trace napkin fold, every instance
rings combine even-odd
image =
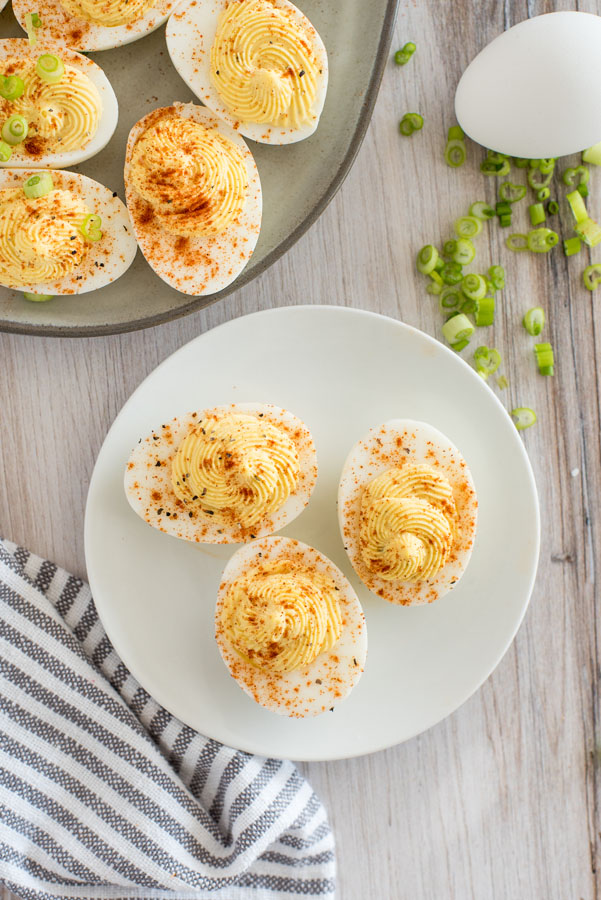
[[[169,714],[136,682],[111,646],[98,617],[89,587],[81,580],[12,543],[0,540],[0,882],[25,900],[126,900],[130,898],[181,900],[211,898],[262,900],[334,897],[335,858],[333,838],[323,805],[292,763],[248,755],[207,739]]]

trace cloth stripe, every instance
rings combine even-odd
[[[322,804],[291,762],[255,758],[205,738],[169,714],[135,681],[112,647],[104,631],[87,584],[54,565],[9,542],[0,540],[0,882],[25,900],[199,900],[218,896],[224,900],[293,900],[335,897],[335,846]]]

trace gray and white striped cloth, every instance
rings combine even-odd
[[[322,804],[291,762],[253,757],[206,738],[174,718],[144,691],[119,659],[104,632],[86,583],[8,541],[0,541],[0,882],[26,900],[99,900],[212,898],[262,900],[334,897],[335,867],[333,838]]]

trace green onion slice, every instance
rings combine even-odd
[[[500,367],[502,360],[501,356],[498,350],[494,348],[489,348],[484,345],[477,348],[474,352],[474,358],[476,369],[480,372],[484,373],[488,376],[494,373]]]
[[[102,225],[101,217],[94,214],[89,214],[84,219],[79,229],[86,240],[93,242],[99,241],[102,237],[101,225]]]
[[[445,242],[443,246],[443,251],[442,255],[448,258],[452,258],[457,248],[457,240],[452,239]]]
[[[2,76],[0,80],[0,97],[8,101],[13,101],[21,97],[25,90],[25,85],[22,79],[17,75],[11,75],[9,76]]]
[[[505,271],[503,267],[499,265],[492,265],[488,271],[488,277],[495,290],[502,290],[505,286]]]
[[[443,325],[442,328],[443,335],[449,344],[453,345],[466,339],[470,338],[474,331],[474,327],[465,314],[460,313],[448,319]]]
[[[578,193],[579,192],[583,198],[584,198],[588,197],[589,193],[588,187],[586,184],[582,183],[577,186]]]
[[[483,174],[490,176],[504,177],[504,176],[509,174],[511,168],[509,159],[506,158],[503,163],[495,162],[489,159],[484,160],[481,164],[480,169]]]
[[[457,168],[464,164],[467,154],[467,150],[466,145],[463,139],[449,139],[446,144],[444,157],[448,167]]]
[[[60,82],[64,74],[64,65],[61,59],[54,55],[50,54],[43,54],[38,59],[36,65],[36,74],[44,81],[48,83],[53,84]]]
[[[506,245],[508,249],[515,252],[528,250],[528,238],[526,234],[518,233],[513,233],[506,238]]]
[[[499,195],[503,201],[510,203],[518,202],[526,196],[527,188],[523,185],[517,185],[510,182],[505,182],[499,186]]]
[[[474,216],[464,216],[457,219],[454,224],[454,228],[455,232],[459,238],[471,238],[478,235],[482,229],[482,220]]]
[[[523,430],[535,424],[537,420],[536,414],[531,408],[519,407],[512,410],[510,414],[517,430]]]
[[[578,191],[574,191],[566,195],[566,198],[569,204],[577,224],[584,222],[589,219],[587,208],[581,195]]]
[[[421,130],[424,122],[423,117],[417,113],[406,113],[401,120],[399,124],[399,131],[405,136],[410,136],[417,130]]]
[[[552,347],[550,343],[541,343],[534,346],[534,351],[538,368],[540,374],[545,375],[554,375],[554,356]]]
[[[536,192],[536,197],[539,202],[543,202],[549,199],[550,195],[550,187],[543,187]]]
[[[476,301],[469,298],[465,298],[461,304],[460,308],[460,312],[469,315],[474,315],[476,308]]]
[[[504,214],[499,217],[499,223],[501,227],[507,227],[511,226],[512,222],[512,218],[511,214]]]
[[[23,190],[27,199],[36,199],[44,196],[54,189],[53,179],[49,172],[43,172],[29,177],[23,184]]]
[[[527,247],[532,252],[542,253],[547,252],[557,245],[559,238],[558,234],[550,229],[546,228],[538,228],[528,232],[527,239]]]
[[[529,163],[529,160],[525,158],[514,158],[513,162],[516,167],[519,168],[524,168],[528,167]]]
[[[439,256],[437,249],[432,245],[426,245],[418,253],[416,261],[416,266],[419,272],[423,274],[430,274],[436,267]]]
[[[476,251],[472,241],[468,238],[459,238],[455,243],[455,248],[451,259],[462,266],[467,265],[472,262],[476,255]]]
[[[553,177],[553,170],[545,174],[539,168],[530,168],[528,171],[527,180],[530,187],[536,191],[548,187]]]
[[[10,158],[12,154],[12,148],[9,144],[2,140],[0,140],[0,162],[7,162]]]
[[[401,66],[406,64],[410,59],[416,49],[416,44],[412,42],[407,42],[403,47],[403,48],[397,51],[394,56],[394,60],[396,64]]]
[[[590,176],[590,170],[585,166],[581,165],[574,168],[571,167],[565,170],[563,174],[563,181],[565,185],[570,186],[574,185],[577,186],[583,184],[588,184]]]
[[[438,296],[442,292],[443,286],[442,280],[436,271],[435,271],[430,274],[431,281],[427,285],[426,290],[429,294]]]
[[[540,172],[544,174],[553,173],[555,166],[556,162],[556,158],[549,158],[545,159],[540,159],[538,162],[538,168]]]
[[[479,327],[486,327],[493,324],[495,312],[495,302],[494,297],[484,297],[476,301],[474,313],[475,313],[475,324]]]
[[[3,124],[1,135],[3,140],[12,146],[19,144],[26,139],[28,132],[28,124],[26,119],[21,115],[13,115]]]
[[[450,345],[453,350],[458,353],[465,349],[469,344],[469,338],[465,338],[461,340]]]
[[[439,304],[442,312],[446,313],[450,310],[457,309],[461,304],[463,297],[460,288],[457,286],[447,286],[441,291]]]
[[[564,252],[566,256],[574,255],[580,252],[582,244],[580,237],[573,237],[563,241]]]
[[[469,209],[469,214],[471,217],[475,217],[482,220],[487,220],[493,218],[496,214],[495,209],[484,201],[477,201],[472,203]]]
[[[547,211],[549,215],[556,215],[559,211],[559,203],[554,200],[550,200],[547,206]]]
[[[542,307],[534,307],[527,311],[523,319],[523,325],[527,332],[532,336],[537,336],[542,332],[545,322],[545,314]]]
[[[601,264],[593,264],[586,267],[583,273],[583,279],[584,285],[589,291],[593,291],[601,282]]]
[[[601,165],[601,142],[586,150],[582,154],[582,158],[583,162],[596,165]]]
[[[43,302],[47,301],[52,300],[54,295],[40,294],[25,292],[23,294],[24,299],[34,302]]]
[[[596,222],[591,219],[588,219],[583,222],[578,223],[575,227],[577,233],[588,246],[593,247],[601,242],[601,227]]]
[[[25,25],[28,37],[28,42],[31,47],[37,42],[37,32],[42,26],[42,22],[38,13],[27,13],[25,17]]]
[[[534,226],[540,225],[544,222],[546,218],[545,211],[543,203],[539,202],[529,206],[529,212],[531,223]]]
[[[446,263],[440,273],[444,283],[448,285],[455,285],[462,281],[463,277],[463,271],[462,266],[458,263],[452,261]]]
[[[464,277],[461,283],[461,288],[464,295],[469,299],[474,301],[479,300],[485,296],[487,287],[486,280],[482,275],[470,273]]]

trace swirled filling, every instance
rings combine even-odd
[[[235,650],[251,664],[263,670],[282,674],[311,663],[323,652],[329,650],[339,639],[342,628],[341,616],[336,587],[331,578],[311,568],[304,568],[295,561],[279,560],[252,569],[233,582],[226,595],[221,615],[221,620],[225,633]]]
[[[320,74],[319,65],[310,46],[310,38],[292,17],[291,11],[275,6],[272,0],[233,0],[221,14],[210,57],[210,75],[212,83],[231,114],[243,122],[252,123],[270,123],[277,127],[300,128],[310,123],[314,117],[312,110],[316,98],[318,79]]]
[[[85,73],[66,63],[64,75],[58,83],[51,84],[40,79],[36,72],[35,60],[8,60],[3,66],[3,74],[18,74],[24,82],[25,90],[21,97],[13,101],[0,99],[0,121],[16,114],[24,116],[28,123],[28,135],[24,143],[13,146],[13,153],[22,153],[35,156],[45,152],[66,152],[84,148],[96,133],[102,112],[102,101],[96,86]]]
[[[206,129],[203,125],[177,115],[162,118],[144,132],[135,145],[131,165],[131,179],[136,190],[152,208],[161,225],[170,233],[183,236],[202,236],[222,232],[239,216],[245,205],[248,188],[246,161],[238,147],[215,130]]]
[[[61,6],[70,14],[84,19],[95,24],[107,27],[114,27],[131,23],[136,21],[143,17],[147,11],[153,7],[154,0],[59,0]]]
[[[457,514],[452,489],[448,481],[431,467],[424,464],[389,469],[371,481],[365,488],[362,495],[360,521],[360,547],[362,560],[371,572],[388,581],[424,581],[432,578],[448,560],[456,534]]]
[[[284,430],[257,416],[231,413],[218,417],[207,417],[191,430],[178,448],[172,464],[172,480],[175,493],[188,507],[197,507],[206,513],[246,528],[252,527],[280,508],[296,488],[300,473],[298,452],[295,444]]]
[[[84,201],[67,190],[53,190],[39,199],[26,199],[22,188],[0,190],[0,283],[10,287],[21,287],[59,280],[72,272],[82,261],[87,251],[87,244],[80,230],[81,224],[90,211]]]

